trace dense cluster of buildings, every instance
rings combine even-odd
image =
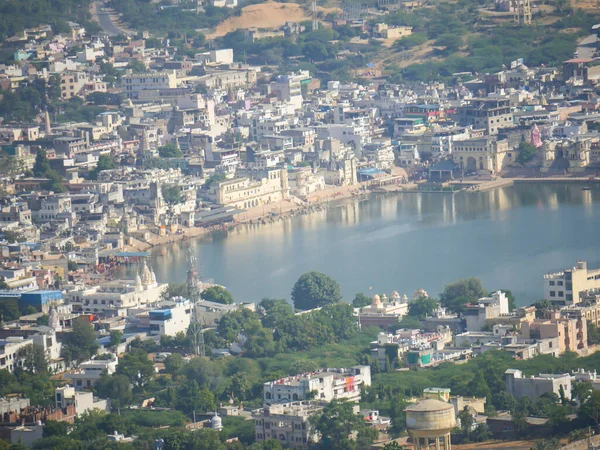
[[[528,68],[520,61],[497,74],[481,74],[452,86],[441,83],[370,84],[321,82],[306,70],[284,73],[239,62],[232,49],[217,48],[177,60],[168,38],[150,47],[144,38],[89,36],[80,25],[71,22],[69,34],[53,34],[50,26],[25,31],[13,65],[0,65],[0,89],[9,93],[40,80],[57,90],[60,101],[77,99],[106,106],[106,110],[87,121],[64,122],[60,115],[43,111],[31,122],[0,121],[0,274],[3,315],[0,330],[0,368],[13,372],[24,364],[26,347],[41,346],[52,371],[64,371],[69,385],[56,389],[54,408],[32,409],[27,399],[1,399],[0,437],[29,445],[42,434],[37,420],[72,420],[90,409],[107,410],[106,402],[88,392],[103,374],[114,374],[119,358],[93,359],[75,367],[61,357],[62,342],[78,316],[90,321],[97,331],[102,352],[123,351],[135,337],[177,336],[194,323],[214,328],[224,314],[252,304],[225,305],[200,299],[201,292],[214,283],[199,282],[191,265],[187,289],[198,289],[198,298],[165,298],[166,284],[160,283],[147,259],[150,246],[237,220],[248,211],[264,217],[281,213],[283,203],[298,210],[331,189],[350,192],[426,177],[436,183],[476,175],[494,176],[516,164],[522,141],[531,144],[536,152],[527,166],[543,172],[582,172],[600,165],[599,100],[592,88],[600,77],[600,70],[593,60],[577,58],[565,62],[561,74],[557,68]],[[372,304],[355,310],[359,325],[384,328],[369,350],[380,370],[427,367],[443,362],[464,360],[497,348],[519,359],[568,352],[588,354],[587,323],[600,324],[600,272],[579,261],[575,267],[544,276],[544,297],[554,308],[542,313],[529,306],[510,311],[507,296],[499,291],[466,306],[462,314],[448,314],[442,307],[424,321],[423,330],[386,331],[409,313],[409,299],[396,293],[373,296]],[[257,442],[274,438],[287,447],[304,449],[315,436],[307,420],[332,399],[360,400],[361,387],[371,385],[371,367],[362,365],[343,369],[326,368],[264,383],[264,406],[252,412]],[[600,386],[595,373],[526,376],[513,369],[506,374],[507,391],[517,397],[553,393],[570,397],[572,379]],[[465,407],[482,414],[485,400],[452,397],[444,390],[430,389],[425,402],[406,411],[416,422],[436,411],[446,418],[448,427]],[[301,25],[289,23],[281,31],[245,30],[249,41],[304,31]],[[393,40],[412,34],[412,28],[376,25],[374,39]],[[133,279],[114,279],[116,265],[141,262]],[[367,423],[384,430],[390,421],[374,411],[362,411]],[[449,445],[449,430],[441,426],[434,442]],[[115,346],[108,333],[123,330],[123,340]],[[213,1],[216,7],[234,7],[238,1]],[[429,438],[414,427],[410,432],[418,441]],[[242,350],[236,345],[214,353],[229,354]],[[220,418],[215,415],[213,428],[220,429]],[[490,426],[502,427],[501,415]],[[417,290],[414,299],[428,294]],[[362,37],[350,42],[362,46]]]

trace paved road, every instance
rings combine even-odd
[[[94,14],[94,10],[99,23],[102,28],[108,35],[112,36],[116,35],[123,34],[123,30],[117,26],[115,24],[109,13],[101,10],[104,6],[102,1],[94,1],[94,9],[91,14]]]
[[[580,58],[591,59],[596,49],[598,39],[596,35],[592,34],[581,40],[578,44],[577,51],[578,49],[578,57]]]

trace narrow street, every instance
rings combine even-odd
[[[593,55],[596,50],[597,42],[598,38],[594,33],[582,39],[578,44],[577,50],[578,52],[578,58],[589,59],[593,58]]]
[[[115,16],[114,11],[110,10],[103,11],[104,4],[101,0],[96,0],[92,5],[90,12],[91,12],[93,18],[95,18],[104,31],[110,36],[112,36],[126,33],[126,30],[120,27],[115,23],[114,16]]]

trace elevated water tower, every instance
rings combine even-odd
[[[431,399],[426,399],[406,408],[406,424],[408,432],[414,442],[414,446],[415,450],[451,450],[450,432],[456,425],[454,405],[439,400]]]

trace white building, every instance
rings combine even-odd
[[[99,286],[95,286],[90,288],[78,288],[65,293],[65,302],[72,305],[74,310],[85,312],[101,312],[109,310],[117,310],[120,315],[126,315],[126,309],[140,305],[153,304],[160,301],[161,295],[168,285],[164,284],[158,284],[153,270],[149,269],[144,262],[141,275],[137,274],[135,280],[118,280],[107,282]]]
[[[571,394],[572,386],[570,374],[540,374],[537,376],[524,377],[521,371],[516,369],[510,369],[505,372],[506,391],[517,399],[526,396],[530,397],[534,401],[540,396],[545,393],[553,393],[560,397],[561,391],[566,399],[571,399]]]
[[[149,311],[149,331],[151,335],[161,335],[174,336],[179,332],[186,333],[189,327],[194,310],[192,302],[187,300],[179,302],[165,302],[164,306],[159,309]]]
[[[23,359],[18,354],[21,349],[29,345],[33,345],[33,339],[13,336],[0,340],[0,370],[5,370],[12,372],[18,367],[22,367],[23,363]]]
[[[140,92],[146,90],[173,89],[177,87],[176,71],[163,71],[165,72],[141,73],[124,75],[121,79],[122,90],[129,99],[136,99],[140,96]]]
[[[358,365],[347,369],[343,368],[337,369],[322,369],[316,372],[305,373],[264,383],[264,404],[270,404],[306,400],[308,392],[315,391],[315,400],[328,401],[336,399],[346,399],[350,401],[360,401],[360,387],[363,382],[365,386],[371,386],[371,375],[370,366]]]
[[[505,294],[499,291],[492,293],[491,297],[484,297],[479,299],[476,306],[467,305],[467,309],[465,313],[467,331],[480,331],[486,326],[487,320],[499,317],[502,315],[508,315],[509,311],[508,299]]]
[[[255,438],[257,442],[261,442],[272,439],[279,441],[285,448],[298,449],[308,449],[310,441],[317,441],[318,437],[311,429],[309,422],[310,417],[322,411],[324,405],[314,402],[290,402],[292,403],[277,404],[268,406],[252,411],[252,415],[255,423]]]
[[[100,379],[103,374],[111,375],[115,373],[118,363],[118,357],[111,353],[111,358],[106,360],[94,359],[81,363],[76,370],[65,374],[64,377],[72,382],[73,386],[76,390],[91,388]]]
[[[75,412],[78,417],[87,412],[93,410],[108,411],[108,405],[106,400],[95,400],[92,392],[85,392],[77,391],[73,386],[64,386],[55,388],[55,404],[57,409],[63,409],[72,404],[75,408]]]
[[[234,59],[234,54],[233,49],[220,49],[207,52],[199,53],[195,55],[195,59],[200,62],[206,64],[206,63],[215,64],[221,64],[225,65],[232,64]],[[225,4],[221,7],[235,7],[233,6],[229,6],[232,0],[220,0]]]

